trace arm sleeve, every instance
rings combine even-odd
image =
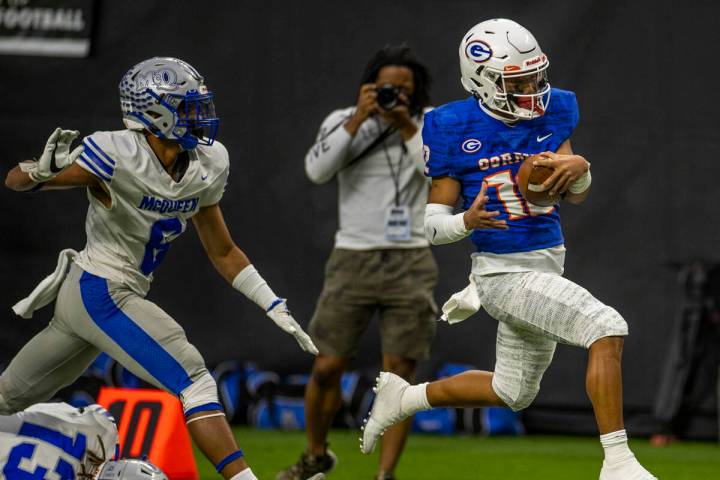
[[[102,132],[96,132],[84,138],[82,143],[83,151],[76,161],[79,166],[102,180],[107,184],[111,183],[113,178],[116,166],[116,160],[114,157],[114,152],[109,134]]]
[[[464,220],[463,213],[452,215],[453,207],[444,204],[428,203],[426,207],[424,221],[424,227],[427,240],[434,245],[440,245],[455,242],[463,239],[472,233],[472,230],[466,230]]]
[[[353,138],[343,126],[349,115],[344,111],[336,111],[329,115],[322,124],[315,143],[309,150],[305,157],[305,168],[308,178],[316,184],[322,184],[330,180],[345,164],[348,160],[348,148]]]
[[[424,172],[427,177],[454,176],[450,164],[450,158],[446,136],[438,127],[437,109],[426,114],[422,131],[423,149],[423,154],[425,165]]]

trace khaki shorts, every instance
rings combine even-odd
[[[362,250],[333,249],[325,269],[325,283],[309,328],[310,335],[322,354],[345,357],[356,357],[359,341],[375,313],[379,313],[379,326],[383,353],[393,354],[401,357],[419,360],[427,358],[436,329],[437,309],[433,296],[433,291],[437,282],[437,265],[429,248]]]

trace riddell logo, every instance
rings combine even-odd
[[[546,61],[546,57],[544,54],[539,56],[529,59],[524,62],[524,66],[527,67],[533,66]]]

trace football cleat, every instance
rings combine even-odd
[[[369,454],[373,451],[377,441],[389,427],[406,419],[409,415],[401,411],[401,405],[400,401],[403,393],[410,384],[400,377],[389,372],[381,372],[377,378],[376,385],[373,389],[376,395],[370,414],[364,421],[364,425],[361,427],[362,435],[360,439],[360,449],[365,454]]]
[[[324,474],[329,472],[334,469],[338,462],[336,455],[330,449],[326,449],[326,455],[316,456],[303,453],[298,461],[293,465],[287,469],[277,474],[276,480],[318,480],[326,478]]]
[[[645,469],[637,460],[634,455],[622,461],[611,465],[606,462],[604,462],[601,470],[599,480],[657,480],[657,478]]]

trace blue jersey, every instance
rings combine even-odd
[[[505,219],[510,227],[506,230],[494,229],[475,230],[470,236],[478,252],[505,253],[524,252],[557,246],[563,243],[558,207],[538,207],[525,201],[516,184],[515,178],[521,164],[528,156],[545,151],[556,151],[562,143],[570,137],[578,121],[579,116],[575,93],[553,88],[549,105],[544,115],[538,118],[509,125],[490,116],[481,109],[474,97],[444,105],[426,114],[422,133],[426,163],[426,174],[431,177],[449,176],[460,181],[462,188],[463,208],[468,209],[476,198],[484,180],[488,183],[486,210],[501,212],[497,219]]]

